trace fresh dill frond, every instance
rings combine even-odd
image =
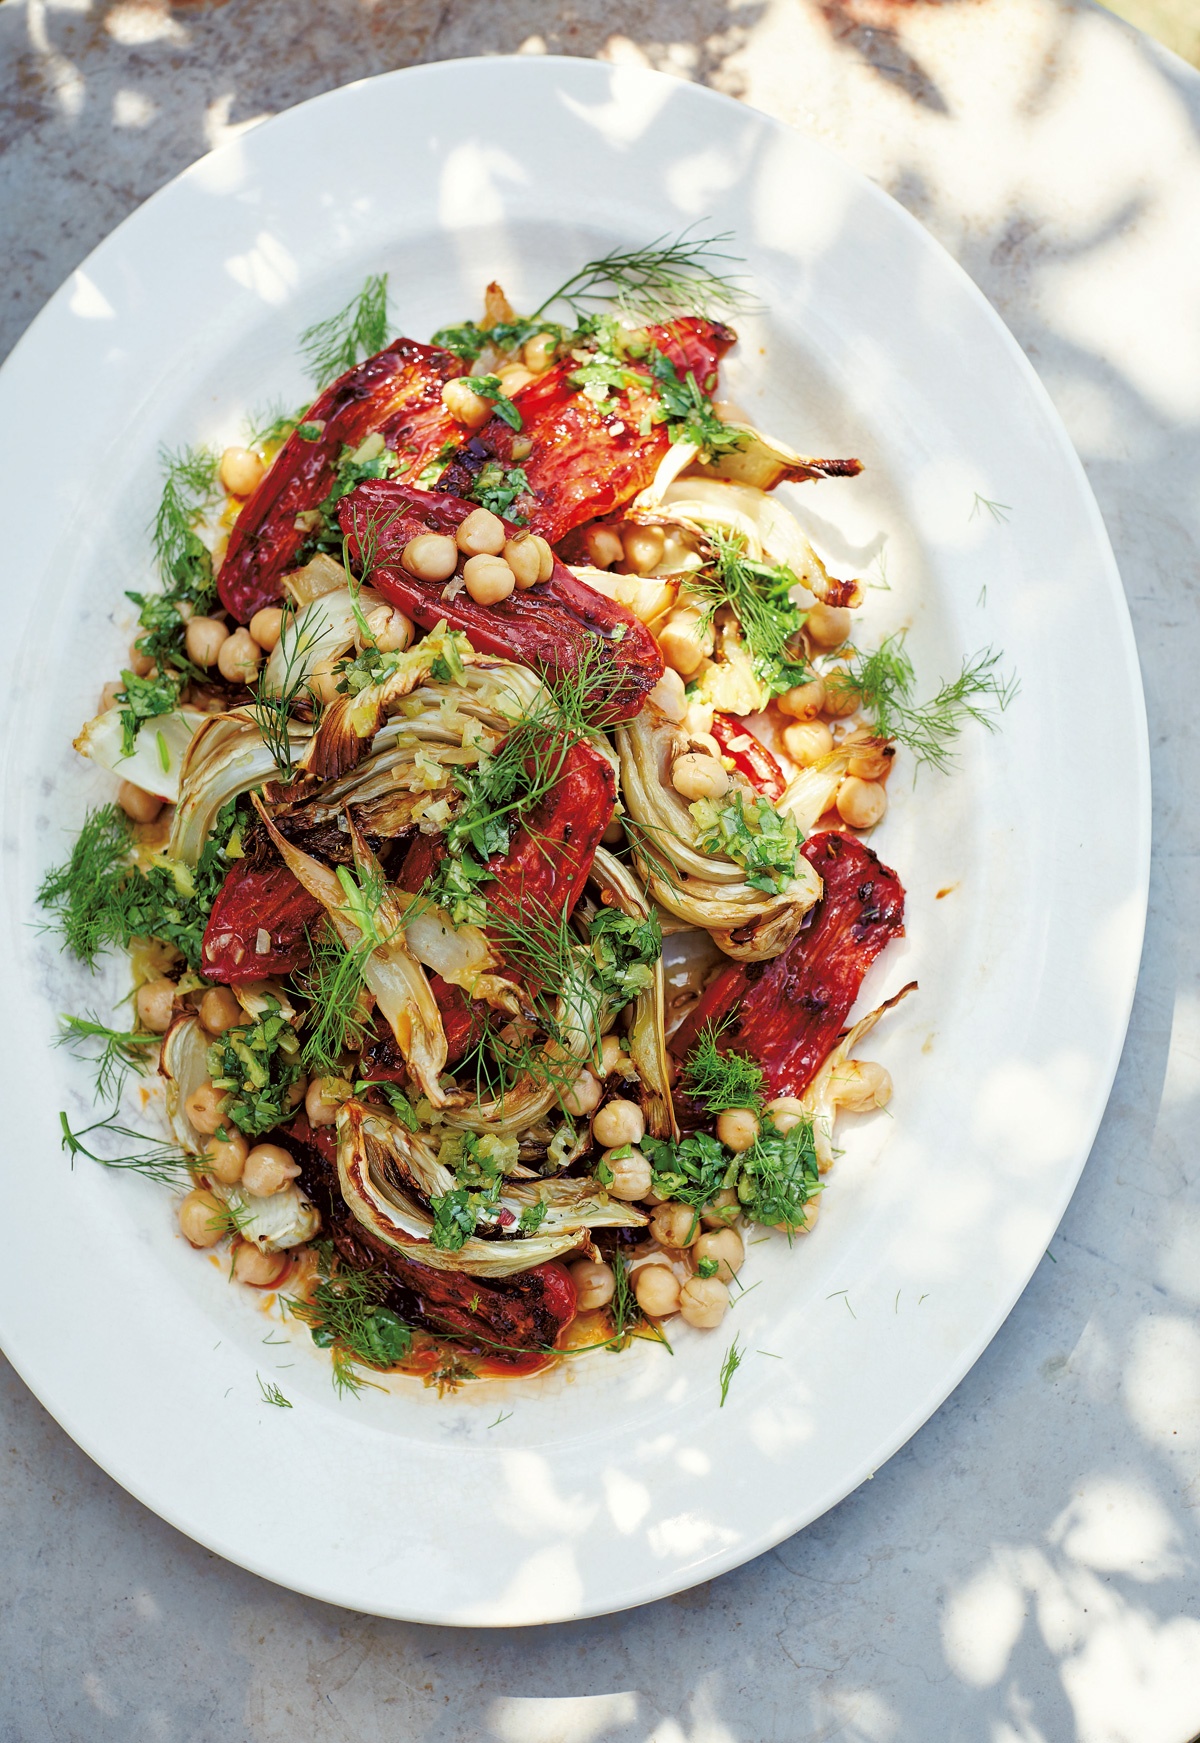
[[[63,1027],[55,1045],[69,1045],[77,1057],[84,1058],[94,1067],[96,1094],[103,1100],[118,1096],[129,1071],[145,1069],[148,1050],[160,1045],[163,1037],[158,1034],[115,1030],[90,1014],[83,1017],[64,1015],[61,1019]],[[90,1043],[101,1042],[99,1053],[92,1052]]]
[[[687,580],[687,588],[704,605],[704,623],[711,623],[719,607],[730,607],[741,628],[742,636],[757,678],[773,695],[806,681],[811,675],[799,637],[807,615],[791,598],[798,579],[788,567],[752,561],[747,556],[744,536],[713,529],[708,536],[712,552],[711,564]]]
[[[501,1411],[493,1421],[487,1425],[488,1431],[500,1425],[512,1418],[513,1412],[511,1411],[505,1412]]]
[[[289,1409],[293,1407],[291,1403],[282,1392],[276,1383],[264,1381],[261,1375],[256,1374],[263,1402],[281,1408]]]
[[[723,1408],[726,1402],[732,1378],[744,1360],[744,1350],[739,1347],[739,1340],[736,1336],[725,1355],[719,1374],[720,1392],[719,1408]]]
[[[169,596],[185,600],[202,614],[216,597],[211,554],[196,530],[206,513],[220,500],[217,455],[208,449],[198,447],[175,450],[161,449],[160,457],[164,472],[163,490],[152,527],[152,540],[158,567]]]
[[[191,1159],[177,1146],[167,1145],[116,1122],[117,1108],[112,1113],[77,1132],[72,1129],[66,1111],[60,1111],[59,1118],[63,1135],[60,1147],[71,1155],[73,1167],[75,1156],[82,1156],[107,1168],[136,1172],[160,1184],[175,1186],[189,1183],[191,1178]],[[84,1141],[101,1132],[131,1147],[122,1155],[108,1156],[98,1154]]]
[[[342,1056],[348,1052],[359,1052],[365,1042],[371,1020],[363,978],[364,966],[378,943],[372,934],[348,950],[331,925],[323,921],[315,931],[309,933],[310,961],[298,978],[310,1008],[310,1024],[305,1035],[302,1058],[309,1074],[334,1075],[340,1071]]]
[[[306,657],[326,626],[320,612],[310,615],[303,630],[299,626],[294,607],[285,603],[278,646],[283,665],[282,680],[278,688],[268,687],[265,670],[255,686],[250,711],[281,778],[287,781],[294,765],[290,731],[295,707],[302,698],[312,699],[309,689]]]
[[[369,275],[362,288],[347,306],[336,314],[305,329],[300,338],[300,352],[319,390],[323,389],[361,360],[383,350],[388,335],[387,274]]]
[[[252,448],[263,450],[276,450],[284,444],[304,418],[304,408],[294,412],[288,412],[277,402],[269,407],[252,415],[247,421],[247,444]]]
[[[535,323],[556,301],[566,303],[580,320],[594,307],[615,303],[625,314],[644,323],[662,321],[684,312],[714,318],[730,315],[750,300],[742,282],[743,275],[725,269],[742,263],[740,257],[727,250],[734,233],[699,234],[694,223],[674,236],[662,235],[639,249],[615,249],[586,263],[540,304],[529,320]]]
[[[745,1109],[759,1114],[763,1105],[765,1080],[761,1066],[746,1053],[734,1051],[722,1052],[718,1046],[722,1028],[710,1022],[702,1028],[682,1067],[683,1086],[689,1096],[701,1103],[707,1113],[717,1114],[728,1109]]]
[[[954,744],[968,721],[976,721],[990,732],[998,730],[998,715],[1005,711],[1018,693],[1017,680],[998,671],[1002,654],[988,647],[964,662],[957,677],[943,683],[933,698],[914,705],[915,673],[905,646],[904,631],[889,636],[873,653],[856,655],[844,671],[825,675],[827,685],[852,691],[879,736],[905,745],[918,761],[945,773],[954,761]]]
[[[284,1297],[285,1310],[308,1326],[315,1345],[332,1350],[334,1384],[338,1391],[357,1393],[367,1383],[356,1371],[357,1362],[380,1371],[394,1366],[412,1351],[413,1329],[383,1304],[391,1283],[383,1268],[352,1269],[341,1264],[330,1242],[317,1242],[318,1278],[308,1298]]]
[[[982,510],[990,513],[993,519],[999,522],[1007,521],[1012,511],[1012,505],[1008,505],[1001,502],[988,499],[976,491],[973,506],[969,518],[974,519]]]

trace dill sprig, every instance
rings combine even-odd
[[[964,662],[957,677],[943,683],[932,699],[914,706],[912,699],[916,683],[913,665],[905,647],[905,631],[888,636],[875,652],[855,655],[848,667],[825,675],[825,682],[836,689],[851,690],[879,736],[906,745],[918,762],[946,773],[954,761],[954,744],[968,721],[976,721],[991,733],[998,729],[998,715],[1004,712],[1018,694],[1017,678],[999,673],[1001,653],[988,647]]]
[[[383,349],[388,337],[387,274],[369,275],[360,292],[338,313],[305,329],[300,338],[300,352],[319,390],[355,366],[359,360],[373,355]]]
[[[718,1045],[723,1028],[709,1022],[701,1030],[682,1067],[683,1086],[689,1096],[701,1103],[707,1113],[718,1114],[728,1109],[746,1109],[758,1114],[763,1107],[764,1074],[760,1066],[748,1054],[734,1051],[722,1052]]]
[[[364,1000],[363,970],[378,941],[373,933],[348,950],[330,924],[324,923],[308,934],[310,963],[298,978],[310,1008],[310,1026],[305,1037],[302,1059],[309,1074],[333,1075],[340,1071],[343,1054],[360,1051],[371,1023],[370,1012]]]
[[[720,1388],[720,1397],[719,1408],[723,1408],[726,1402],[732,1378],[744,1360],[744,1350],[739,1347],[739,1341],[736,1336],[726,1353],[721,1366],[719,1378]]]
[[[93,1013],[83,1017],[64,1015],[61,1019],[63,1027],[55,1045],[68,1045],[77,1056],[86,1059],[94,1068],[96,1093],[102,1100],[118,1096],[130,1071],[145,1069],[147,1050],[159,1046],[163,1038],[160,1034],[117,1030],[100,1022]],[[99,1054],[93,1053],[89,1045],[94,1042],[102,1043]]]
[[[166,1145],[116,1122],[117,1107],[112,1113],[77,1132],[72,1130],[66,1111],[60,1111],[59,1118],[63,1135],[61,1148],[70,1154],[73,1167],[75,1156],[83,1156],[107,1168],[136,1172],[161,1184],[175,1186],[188,1183],[191,1177],[191,1159],[177,1146]],[[84,1141],[100,1131],[131,1146],[124,1154],[113,1156],[100,1155]]]
[[[737,619],[758,680],[774,694],[806,681],[811,676],[799,638],[807,614],[794,603],[790,592],[797,584],[797,576],[785,566],[753,561],[746,556],[744,536],[713,529],[708,535],[713,561],[702,571],[687,580],[688,591],[699,596],[704,608],[704,623],[709,624],[720,607],[729,606]]]
[[[196,530],[204,515],[220,499],[217,456],[207,448],[195,447],[173,451],[163,448],[160,455],[164,471],[163,490],[152,527],[152,539],[157,563],[169,596],[186,600],[202,613],[212,602],[215,592],[211,554]]]
[[[268,688],[265,671],[255,686],[250,711],[281,778],[287,781],[294,765],[290,732],[295,706],[305,697],[316,711],[318,706],[310,691],[306,657],[324,629],[324,620],[319,612],[312,614],[301,632],[293,605],[285,604],[278,645],[283,665],[282,682],[278,688]]]
[[[742,262],[725,247],[734,240],[732,231],[711,235],[698,234],[695,223],[674,236],[664,235],[637,249],[615,249],[584,264],[537,307],[529,321],[534,322],[557,302],[565,302],[580,320],[594,307],[614,303],[627,315],[642,322],[663,321],[681,313],[694,313],[713,318],[734,313],[750,301],[741,275],[724,269]]]
[[[247,441],[250,448],[271,450],[281,448],[304,418],[304,408],[294,412],[288,412],[276,401],[270,406],[250,416],[247,421]]]
[[[286,1310],[309,1327],[314,1344],[332,1351],[334,1384],[339,1392],[358,1393],[367,1383],[357,1371],[358,1363],[379,1371],[395,1366],[412,1350],[412,1329],[383,1304],[391,1283],[382,1268],[352,1269],[342,1266],[330,1242],[316,1244],[319,1277],[307,1299],[288,1297],[283,1300]]]
[[[261,1375],[256,1373],[263,1402],[281,1408],[293,1408],[291,1401],[286,1398],[277,1384],[264,1381]]]

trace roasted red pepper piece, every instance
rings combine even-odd
[[[896,874],[882,864],[871,850],[852,837],[832,832],[811,837],[802,852],[824,880],[824,891],[811,923],[777,959],[763,963],[731,963],[719,973],[671,1040],[671,1051],[682,1060],[691,1049],[701,1028],[710,1022],[721,1029],[720,1049],[747,1053],[763,1067],[770,1096],[801,1094],[837,1040],[869,965],[891,939],[903,934],[904,891]]]
[[[201,970],[207,979],[235,986],[293,972],[310,960],[307,932],[322,912],[320,903],[305,891],[290,871],[282,864],[256,868],[249,860],[235,861],[214,901],[203,938]],[[270,949],[261,953],[258,948],[260,930],[270,935]]]
[[[294,524],[299,513],[317,508],[335,482],[335,466],[344,445],[355,448],[372,432],[382,432],[387,446],[410,459],[410,470],[415,476],[442,445],[462,432],[442,402],[441,391],[447,380],[464,373],[462,361],[446,351],[401,337],[382,352],[356,366],[325,391],[307,412],[303,424],[324,424],[319,438],[311,442],[294,432],[281,449],[256,493],[245,505],[234,524],[217,581],[222,605],[242,622],[280,597],[282,578],[307,535]]]
[[[771,753],[746,727],[743,721],[734,716],[715,714],[711,731],[723,754],[734,762],[736,769],[759,793],[776,802],[783,796],[787,783],[779,764]]]
[[[570,381],[581,365],[568,357],[513,396],[523,422],[519,433],[496,415],[463,445],[442,476],[438,489],[461,496],[470,495],[480,469],[493,460],[506,468],[521,465],[531,492],[519,500],[530,529],[555,544],[573,527],[608,514],[649,485],[671,441],[666,423],[648,424],[657,385],[648,367],[633,360],[626,366],[646,384],[612,393],[599,405]],[[650,343],[666,355],[681,374],[694,373],[700,388],[708,393],[715,386],[719,360],[737,337],[729,328],[694,317],[647,330]]]
[[[663,672],[663,661],[649,630],[626,609],[588,586],[557,561],[549,579],[490,606],[480,606],[463,590],[447,601],[442,584],[420,581],[401,566],[400,557],[409,539],[424,531],[452,533],[477,506],[452,496],[422,491],[401,482],[379,480],[362,484],[343,503],[339,517],[355,561],[361,561],[363,541],[371,548],[370,584],[426,629],[445,619],[453,629],[464,630],[477,652],[517,660],[543,673],[550,684],[578,672],[585,658],[593,661],[596,719],[606,725],[632,718]],[[510,535],[524,530],[506,521]]]
[[[490,911],[518,929],[532,917],[569,918],[585,886],[600,839],[613,814],[616,794],[615,776],[609,760],[583,740],[567,748],[556,783],[531,806],[513,832],[507,852],[493,854],[486,864],[492,878],[478,887]],[[419,835],[408,850],[398,881],[403,888],[416,893],[445,853],[444,838]],[[537,990],[536,979],[522,963],[520,946],[507,937],[503,951],[513,974]]]

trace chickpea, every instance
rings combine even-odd
[[[310,1123],[313,1127],[335,1125],[339,1109],[350,1093],[350,1086],[344,1079],[329,1077],[314,1077],[308,1086],[305,1097],[305,1110]]]
[[[210,1034],[217,1035],[231,1027],[243,1024],[247,1019],[237,999],[228,987],[211,987],[204,994],[200,1002],[198,1013],[201,1024]]]
[[[716,1132],[721,1143],[736,1153],[748,1152],[759,1136],[759,1121],[751,1111],[746,1109],[730,1109],[722,1112],[717,1119]]]
[[[233,1250],[232,1275],[237,1282],[256,1288],[271,1288],[279,1282],[289,1263],[287,1254],[282,1252],[263,1252],[251,1242],[239,1241]]]
[[[514,538],[507,540],[503,548],[503,556],[514,574],[517,586],[522,592],[537,584],[541,574],[542,554],[532,536],[528,534],[521,534]]]
[[[499,517],[487,509],[477,507],[458,526],[455,537],[458,550],[468,558],[479,555],[498,556],[504,551],[507,536],[503,523]]]
[[[730,786],[730,777],[719,761],[714,757],[705,754],[689,753],[676,758],[671,770],[671,780],[676,792],[689,801],[704,798],[716,799],[726,795]]]
[[[670,722],[679,723],[684,719],[687,711],[687,701],[684,680],[672,667],[666,665],[662,676],[648,693],[647,700],[656,705]]]
[[[849,673],[842,669],[837,669],[829,674],[825,681],[825,697],[822,711],[826,716],[836,719],[845,718],[855,713],[860,701],[860,694]]]
[[[887,810],[887,796],[885,790],[878,782],[866,781],[849,775],[841,783],[837,791],[836,808],[843,821],[853,828],[863,830],[871,828],[879,823]]]
[[[128,652],[128,668],[138,677],[146,677],[151,675],[156,669],[154,660],[139,649],[136,642],[130,645]]]
[[[122,781],[118,789],[117,802],[122,811],[135,822],[146,824],[154,822],[162,810],[164,801],[156,795],[150,793],[130,782]]]
[[[830,1088],[832,1096],[839,1106],[849,1112],[862,1113],[885,1107],[892,1098],[893,1086],[890,1074],[883,1065],[870,1061],[848,1060],[834,1068],[830,1075]]]
[[[846,767],[847,775],[869,782],[879,781],[889,772],[893,759],[891,747],[874,736],[868,728],[851,734],[842,743],[849,754]]]
[[[770,1117],[777,1131],[784,1134],[793,1129],[806,1115],[805,1103],[798,1098],[790,1096],[782,1096],[767,1103],[765,1111]]]
[[[703,662],[713,651],[714,637],[711,625],[703,627],[703,615],[698,608],[689,606],[675,609],[656,638],[665,663],[679,673],[685,680],[693,676]]]
[[[703,1260],[715,1261],[717,1265],[715,1276],[726,1286],[742,1267],[745,1257],[745,1248],[741,1237],[734,1228],[725,1228],[702,1234],[692,1248],[692,1258],[698,1267]]]
[[[585,546],[589,561],[593,566],[602,569],[609,569],[616,563],[624,560],[624,547],[618,534],[611,527],[595,526],[589,528],[585,536]]]
[[[625,1202],[635,1202],[645,1198],[651,1190],[652,1172],[648,1159],[635,1147],[630,1147],[630,1155],[614,1156],[610,1149],[602,1153],[602,1160],[611,1172],[612,1180],[606,1189],[610,1198],[620,1199]]]
[[[570,1115],[577,1117],[588,1115],[597,1107],[602,1097],[602,1087],[591,1071],[583,1069],[569,1090],[562,1098],[563,1109]]]
[[[447,581],[457,568],[458,548],[452,536],[434,533],[423,533],[406,542],[401,558],[402,566],[417,578],[431,582]]]
[[[823,679],[817,678],[810,682],[795,686],[781,694],[777,699],[777,706],[782,713],[799,721],[813,720],[825,707],[825,685]]]
[[[604,846],[619,846],[625,838],[625,829],[619,818],[614,816],[602,833],[601,840]]]
[[[497,371],[502,390],[507,397],[512,398],[535,379],[533,371],[518,365],[510,365]]]
[[[187,1194],[178,1207],[178,1218],[181,1232],[194,1248],[206,1248],[216,1245],[227,1231],[229,1224],[226,1209],[215,1195],[204,1189],[195,1189]]]
[[[592,1130],[595,1140],[605,1148],[616,1148],[639,1144],[645,1132],[645,1122],[641,1108],[637,1103],[625,1099],[617,1098],[606,1103],[593,1117]]]
[[[444,404],[455,421],[469,429],[478,429],[489,420],[493,413],[492,403],[476,393],[460,379],[452,379],[444,385],[441,396]]]
[[[662,530],[656,527],[634,527],[627,530],[623,536],[625,559],[637,575],[645,575],[659,565],[664,554],[665,540]]]
[[[805,626],[808,637],[815,646],[822,649],[834,649],[844,644],[850,633],[852,618],[850,610],[844,607],[831,607],[819,601],[809,609]]]
[[[715,1276],[708,1278],[693,1276],[683,1286],[680,1294],[679,1311],[685,1322],[699,1329],[713,1329],[721,1323],[729,1306],[729,1293],[725,1283]]]
[[[214,574],[219,572],[227,552],[229,541],[229,532],[221,532],[215,539],[211,549],[211,559]]]
[[[530,535],[540,554],[540,566],[538,580],[545,581],[549,579],[553,571],[555,560],[553,551],[547,540],[541,535]]]
[[[700,1215],[702,1223],[706,1229],[720,1229],[732,1227],[740,1217],[741,1207],[734,1187],[721,1190]]]
[[[300,1168],[286,1149],[274,1144],[258,1144],[249,1151],[243,1169],[243,1183],[247,1191],[256,1196],[272,1196],[300,1173]]]
[[[258,454],[244,447],[232,446],[222,453],[219,465],[219,478],[224,489],[231,495],[244,499],[252,495],[258,487],[266,473],[266,466]]]
[[[618,1036],[614,1033],[603,1037],[601,1047],[600,1075],[605,1078],[611,1075],[617,1068],[622,1059],[627,1059],[627,1055],[623,1053]]]
[[[165,978],[159,978],[145,983],[138,988],[135,1001],[138,1020],[141,1027],[155,1033],[165,1033],[171,1024],[176,987],[173,982]]]
[[[700,1216],[694,1207],[671,1201],[658,1205],[651,1218],[650,1231],[653,1237],[662,1246],[673,1249],[681,1249],[689,1247],[698,1239],[701,1232]]]
[[[411,645],[415,635],[415,627],[412,621],[399,609],[387,603],[373,608],[367,613],[366,622],[376,648],[381,652],[402,652]]]
[[[285,1103],[287,1110],[295,1110],[305,1101],[308,1085],[308,1078],[303,1075],[289,1087],[286,1093]]]
[[[184,1109],[186,1116],[195,1129],[205,1135],[213,1135],[225,1121],[226,1098],[223,1092],[218,1091],[209,1080],[185,1098]]]
[[[217,664],[219,672],[228,682],[249,685],[256,678],[263,656],[263,650],[245,628],[238,628],[222,644],[218,651]]]
[[[108,711],[116,705],[117,697],[124,687],[122,680],[117,680],[106,683],[102,691],[99,712],[103,713]]]
[[[195,615],[188,623],[185,634],[185,650],[188,658],[193,664],[207,669],[216,663],[221,649],[230,636],[230,632],[224,621],[218,618]]]
[[[516,578],[511,568],[502,558],[480,554],[469,558],[464,566],[463,576],[467,592],[474,601],[483,606],[490,606],[503,601],[511,595],[516,584]]]
[[[662,1265],[650,1264],[639,1268],[634,1277],[634,1292],[639,1305],[644,1313],[653,1318],[661,1318],[676,1312],[680,1304],[680,1284],[673,1271]]]
[[[828,725],[819,719],[793,723],[785,729],[782,736],[784,748],[793,761],[802,766],[811,766],[834,749],[833,735]]]
[[[289,1256],[293,1267],[289,1282],[288,1295],[299,1300],[310,1300],[315,1289],[320,1280],[320,1261],[317,1253],[312,1247],[302,1246],[289,1249]]]
[[[318,704],[327,705],[337,700],[340,693],[337,687],[342,678],[337,668],[340,664],[340,656],[328,656],[315,662],[309,672],[305,686],[306,691]]]
[[[264,652],[269,653],[275,648],[279,641],[282,629],[283,611],[281,607],[265,607],[253,614],[248,627],[250,636]]]
[[[811,1233],[817,1222],[820,1211],[820,1194],[814,1194],[803,1207],[803,1217],[799,1223],[792,1225],[790,1232],[794,1234],[806,1234]],[[783,1228],[787,1225],[776,1225]]]
[[[228,1139],[222,1139],[213,1134],[204,1146],[205,1170],[222,1184],[233,1185],[240,1182],[249,1149],[248,1140],[239,1132],[232,1130]]]
[[[606,1263],[581,1259],[568,1267],[576,1288],[576,1306],[579,1311],[588,1311],[604,1306],[612,1299],[615,1289],[615,1276],[612,1268]]]
[[[522,349],[522,357],[526,367],[536,375],[543,374],[554,364],[558,342],[553,334],[546,332],[535,335],[526,341]]]

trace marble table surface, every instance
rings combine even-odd
[[[907,205],[965,266],[1008,322],[1050,391],[1086,466],[1121,564],[1143,666],[1154,760],[1155,850],[1145,956],[1125,1056],[1093,1155],[1051,1250],[993,1345],[935,1417],[872,1481],[801,1535],[714,1584],[620,1617],[517,1632],[456,1631],[379,1621],[302,1599],[222,1562],[148,1513],[89,1462],[0,1362],[0,1740],[9,1743],[131,1743],[142,1739],[330,1743],[818,1743],[1187,1743],[1200,1728],[1200,939],[1189,902],[1200,895],[1200,740],[1190,703],[1200,659],[1200,76],[1097,8],[1058,0],[249,0],[170,6],[163,0],[5,0],[0,6],[0,227],[4,249],[0,350],[6,350],[66,274],[132,208],[207,148],[316,91],[415,61],[500,52],[580,54],[656,67],[718,87],[823,138]]]

